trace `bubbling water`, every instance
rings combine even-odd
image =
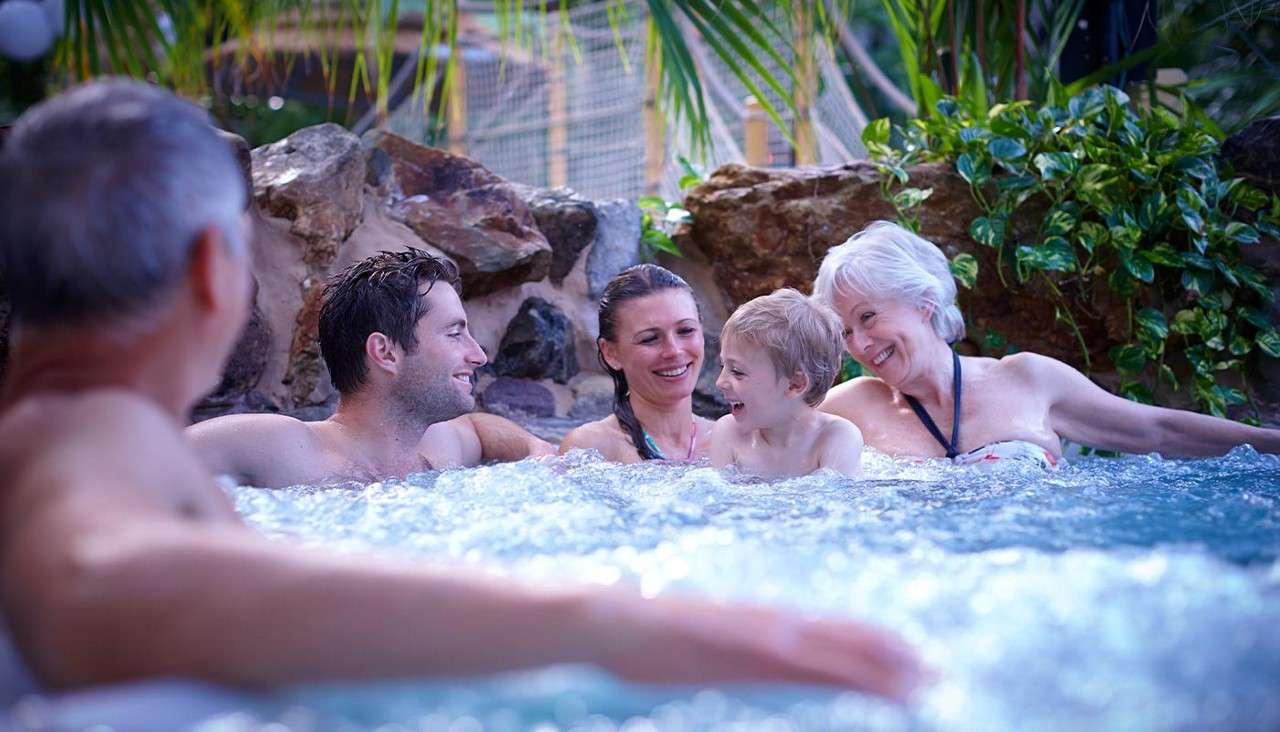
[[[270,722],[296,729],[371,729],[396,722],[417,729],[659,730],[1038,729],[1276,729],[1280,722],[1280,477],[1280,459],[1242,448],[1212,460],[1165,461],[1153,456],[1077,459],[1056,472],[1014,462],[970,469],[867,452],[863,480],[825,474],[765,482],[694,465],[652,463],[628,466],[605,463],[595,453],[410,476],[406,481],[277,490],[232,488],[238,510],[259,530],[338,550],[391,552],[508,573],[519,578],[633,585],[646,595],[673,593],[761,601],[805,611],[871,620],[893,629],[915,645],[940,678],[908,709],[893,707],[857,694],[783,686],[658,689],[624,684],[596,671],[561,667],[480,681],[312,686],[265,698],[262,708],[208,723],[242,730]]]

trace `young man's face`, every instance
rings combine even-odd
[[[469,332],[466,315],[457,292],[445,282],[437,282],[424,297],[428,312],[416,324],[417,347],[405,355],[405,364],[393,387],[394,406],[430,424],[451,419],[471,411],[475,405],[472,382],[473,372],[487,361],[487,357]]]

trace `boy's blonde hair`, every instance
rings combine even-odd
[[[766,350],[777,374],[788,379],[798,371],[808,377],[809,386],[803,397],[808,406],[818,406],[833,382],[841,365],[843,324],[838,315],[829,307],[790,288],[784,288],[765,296],[758,297],[740,306],[725,323],[721,335],[722,342],[731,337]]]

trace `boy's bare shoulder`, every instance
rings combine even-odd
[[[861,445],[863,439],[860,428],[851,420],[839,415],[819,412],[817,416],[820,420],[820,428],[819,439],[823,444],[856,442]]]

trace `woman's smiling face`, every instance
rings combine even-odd
[[[844,324],[844,344],[849,355],[872,374],[892,386],[900,385],[911,379],[921,365],[912,358],[928,352],[929,339],[939,339],[930,322],[930,311],[901,299],[871,296],[852,291],[836,293],[833,303]]]
[[[696,304],[691,293],[683,288],[662,289],[619,305],[616,322],[616,342],[601,339],[600,344],[603,355],[611,367],[623,371],[632,394],[654,402],[669,402],[687,398],[693,393],[704,356],[703,331]]]

